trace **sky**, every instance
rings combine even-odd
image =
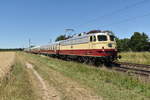
[[[145,32],[150,38],[150,0],[145,0],[144,2],[140,2],[144,0],[0,0],[0,48],[18,48],[27,47],[29,38],[30,38],[33,45],[39,45],[48,44],[52,40],[54,41],[56,37],[65,33],[65,29],[74,29],[74,32],[71,34],[76,33],[87,32],[94,29],[107,30],[112,30],[118,38],[128,38],[135,32]],[[136,4],[138,5],[133,5]]]

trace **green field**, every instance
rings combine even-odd
[[[122,56],[122,58],[118,61],[123,62],[128,62],[142,64],[150,64],[150,52],[123,52],[118,54]]]
[[[17,53],[16,61],[10,74],[7,78],[0,82],[0,100],[41,100],[38,93],[36,92],[40,90],[36,84],[40,84],[39,83],[35,81],[34,77],[32,77],[32,72],[25,68],[25,62],[28,62],[32,64],[39,75],[46,81],[49,86],[54,88],[58,92],[58,96],[60,96],[60,100],[94,100],[86,97],[88,93],[93,95],[92,96],[98,97],[103,99],[104,100],[149,100],[150,96],[150,84],[146,82],[140,81],[139,78],[129,76],[123,73],[117,72],[103,68],[97,68],[93,66],[79,63],[70,61],[64,61],[59,59],[51,58],[44,56],[29,54],[21,52]],[[80,95],[82,95],[84,99],[79,98]],[[100,100],[102,99],[97,99]]]
[[[110,71],[106,69],[103,69],[95,68],[92,66],[91,66],[84,64],[74,62],[70,62],[46,57],[42,57],[38,55],[25,54],[23,55],[29,59],[33,59],[32,60],[31,62],[35,64],[35,65],[43,68],[43,69],[41,69],[37,67],[38,72],[42,74],[42,73],[44,69],[44,67],[47,67],[56,71],[59,72],[67,77],[69,77],[74,80],[80,83],[89,87],[94,90],[96,94],[107,100],[150,100],[147,98],[150,98],[150,84],[141,82],[137,79],[121,73]],[[46,75],[42,77],[47,77],[47,75],[45,74]],[[48,70],[44,70],[46,71],[48,72]]]

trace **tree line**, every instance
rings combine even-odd
[[[118,51],[122,52],[125,51],[136,51],[134,52],[138,51],[136,52],[145,51],[150,51],[150,43],[149,38],[147,34],[143,32],[143,33],[138,32],[134,32],[134,34],[129,38],[120,39],[115,36],[116,38],[117,45]],[[65,40],[72,37],[73,36],[61,35],[57,37],[55,41]],[[112,32],[110,33],[115,34],[111,31],[108,32]]]
[[[117,46],[118,50],[121,51],[136,51],[134,52],[138,51],[136,52],[146,51],[150,51],[150,45],[149,38],[147,34],[143,32],[143,33],[138,32],[134,32],[134,33],[130,38],[126,38],[122,39],[116,38]]]
[[[7,49],[0,48],[0,51],[23,51],[25,49],[21,48],[5,48]]]

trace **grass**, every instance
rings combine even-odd
[[[93,89],[95,92],[97,94],[103,98],[107,100],[149,100],[150,96],[150,84],[148,83],[144,83],[135,78],[122,73],[110,71],[105,69],[94,68],[88,65],[83,64],[69,61],[71,62],[55,59],[46,57],[42,57],[38,55],[25,54],[21,53],[20,54],[25,56],[28,60],[33,60],[39,64],[41,68],[47,67],[54,70],[59,72],[65,76],[66,76],[76,81]],[[47,77],[46,75],[45,73],[45,77]]]
[[[119,54],[123,57],[118,61],[124,62],[128,62],[142,64],[150,64],[150,52],[123,52]]]
[[[30,84],[30,82],[28,78],[28,75],[23,64],[18,60],[20,59],[16,59],[16,63],[13,66],[11,71],[4,79],[0,81],[0,100],[36,100]]]

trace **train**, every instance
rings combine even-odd
[[[65,40],[61,40],[56,42],[47,44],[48,45],[43,45],[30,48],[25,49],[26,52],[37,54],[41,54],[50,56],[54,57],[70,59],[78,59],[82,61],[87,61],[104,62],[112,62],[117,60],[117,58],[119,58],[117,50],[117,47],[115,37],[111,32],[107,31],[89,31],[91,32],[83,33],[79,34]]]

